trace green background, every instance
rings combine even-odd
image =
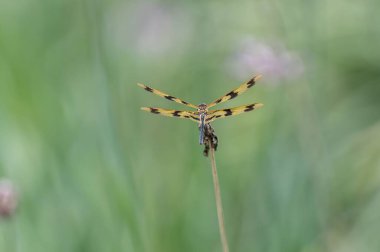
[[[380,251],[380,85],[380,30],[379,1],[326,0],[310,1],[145,1],[32,0],[4,1],[0,1],[0,177],[10,179],[18,191],[18,209],[9,219],[0,219],[0,251],[56,251],[221,251],[210,164],[198,143],[198,131],[195,122],[152,115],[140,110],[141,106],[187,109],[182,106],[155,96],[137,87],[136,83],[141,82],[193,103],[210,102],[261,71],[259,62],[275,68],[260,72],[264,75],[257,85],[240,97],[216,108],[224,108],[255,102],[266,104],[259,110],[212,123],[221,142],[216,156],[221,186],[227,232],[231,251],[299,251],[306,252],[329,251]],[[253,66],[236,56],[247,37],[253,47],[258,43],[274,50],[275,57],[264,50],[258,63]],[[288,52],[298,59],[297,64],[280,62],[279,58]]]

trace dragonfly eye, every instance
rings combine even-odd
[[[199,104],[198,107],[198,112],[204,112],[202,113],[207,112],[207,104],[201,103],[203,104]]]

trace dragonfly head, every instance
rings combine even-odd
[[[199,114],[206,113],[207,113],[207,104],[202,103],[198,105],[198,110],[197,110]]]

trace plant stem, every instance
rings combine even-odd
[[[223,212],[221,195],[220,190],[219,182],[216,165],[215,158],[215,151],[210,142],[211,149],[210,147],[210,157],[212,169],[215,196],[217,212],[218,218],[221,241],[223,249],[223,252],[229,252],[228,243],[225,229]]]

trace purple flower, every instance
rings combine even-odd
[[[264,77],[270,79],[272,83],[284,83],[280,80],[287,79],[295,79],[301,76],[304,71],[304,66],[302,60],[296,53],[288,51],[281,44],[273,45],[268,44],[252,39],[245,39],[238,45],[236,50],[233,54],[227,61],[227,67],[230,73],[237,79],[245,79],[253,74],[263,74]]]
[[[17,206],[17,194],[12,182],[9,180],[5,179],[1,179],[0,182],[0,217],[8,217],[12,215],[14,213]]]

